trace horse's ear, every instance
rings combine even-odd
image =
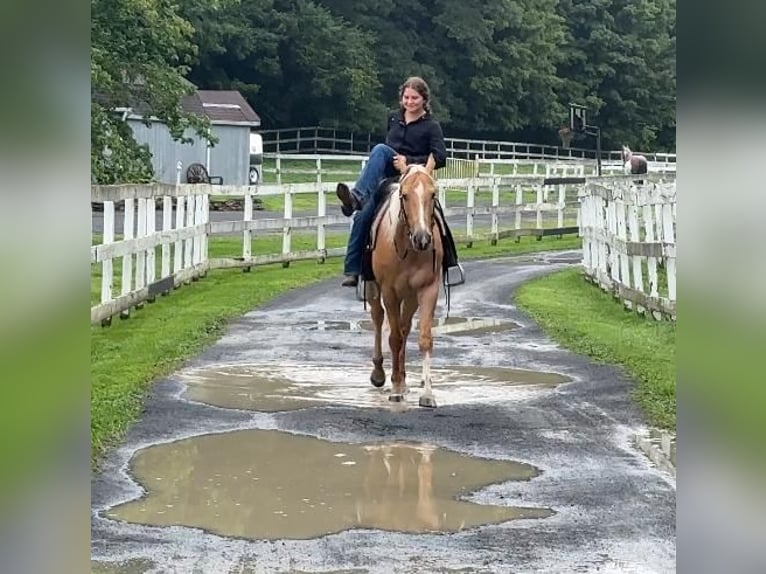
[[[429,154],[428,159],[425,166],[426,169],[429,174],[432,174],[434,170],[436,162],[434,158],[433,154]]]

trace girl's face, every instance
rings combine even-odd
[[[424,106],[425,102],[423,97],[414,89],[408,87],[403,90],[401,103],[402,107],[407,111],[411,113],[422,113],[424,110]]]

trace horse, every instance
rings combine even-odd
[[[406,393],[405,352],[414,314],[419,310],[419,348],[422,359],[422,372],[421,385],[424,389],[419,401],[421,407],[436,408],[436,402],[432,393],[430,368],[433,343],[431,330],[442,277],[442,260],[444,251],[440,232],[435,217],[436,186],[433,176],[435,161],[431,154],[425,165],[411,164],[401,173],[400,178],[389,185],[388,204],[384,203],[373,227],[376,237],[372,248],[371,261],[376,296],[369,297],[371,317],[375,335],[372,361],[374,367],[369,380],[375,387],[382,387],[386,378],[381,345],[383,320],[388,319],[389,345],[392,360],[390,401],[402,402]]]
[[[633,174],[646,174],[648,171],[648,162],[645,156],[636,154],[633,154],[629,147],[623,145],[622,148],[621,155],[623,163],[624,172],[626,175]]]

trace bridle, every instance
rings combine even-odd
[[[399,220],[403,221],[407,235],[408,243],[402,256],[400,250],[396,242],[396,238],[394,235],[394,245],[396,254],[400,260],[404,260],[409,252],[409,246],[412,245],[412,229],[408,219],[406,210],[404,206],[406,197],[402,191],[402,182],[410,175],[416,171],[408,168],[401,176],[399,182],[398,196],[399,202]],[[432,231],[435,225],[435,208],[432,204],[429,229]],[[435,264],[436,254],[434,242],[432,241],[431,246],[431,250],[433,254],[435,269]]]

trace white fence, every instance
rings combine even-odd
[[[268,154],[337,154],[364,155],[368,154],[373,145],[382,141],[381,135],[368,133],[360,134],[344,130],[314,126],[260,131],[264,139],[264,151]],[[553,161],[579,159],[595,160],[596,151],[588,148],[565,148],[552,145],[494,140],[478,140],[458,138],[445,138],[448,156],[457,159],[476,159],[534,160]],[[646,156],[650,162],[663,163],[675,162],[675,153],[649,153],[634,151]],[[603,150],[602,159],[606,162],[618,162],[620,158],[620,150]]]
[[[91,263],[101,268],[100,302],[91,308],[91,323],[105,323],[118,314],[127,315],[130,309],[202,276],[210,269],[239,267],[246,268],[262,264],[311,259],[322,261],[331,256],[344,255],[345,248],[327,249],[326,228],[334,225],[348,231],[349,221],[337,208],[334,192],[338,180],[351,184],[358,170],[356,162],[351,172],[331,168],[333,161],[348,161],[342,156],[311,157],[315,164],[314,169],[282,170],[283,175],[310,177],[313,181],[255,186],[167,185],[136,185],[92,186],[91,201],[103,209],[103,235],[101,243],[91,248]],[[465,221],[461,238],[468,247],[479,237],[485,237],[494,243],[505,237],[560,235],[578,233],[583,186],[587,180],[586,189],[595,189],[596,181],[606,185],[627,177],[598,178],[588,174],[587,167],[569,162],[543,164],[532,162],[511,164],[510,173],[501,173],[508,165],[470,160],[469,177],[454,177],[457,172],[440,175],[437,180],[440,201],[450,221]],[[242,234],[241,257],[208,258],[208,244],[211,236]],[[210,197],[242,198],[244,211],[233,213],[230,221],[210,221]],[[282,253],[252,255],[252,243],[259,235],[276,233],[282,236]],[[254,197],[283,196],[283,211],[254,219]],[[316,237],[315,249],[297,252],[292,245],[293,231],[308,230]],[[294,213],[294,198],[307,194],[316,196],[315,211]],[[120,239],[115,236],[116,206],[122,206],[123,235]],[[114,261],[121,263],[121,272],[116,277]],[[333,208],[328,212],[327,194],[331,194]]]
[[[624,301],[625,305],[640,312],[651,312],[655,318],[666,316],[674,320],[676,315],[676,193],[675,178],[645,178],[641,184],[636,184],[633,179],[623,176],[617,179],[602,178],[598,181],[589,181],[580,191],[581,213],[581,233],[583,240],[583,265],[586,276]]]

